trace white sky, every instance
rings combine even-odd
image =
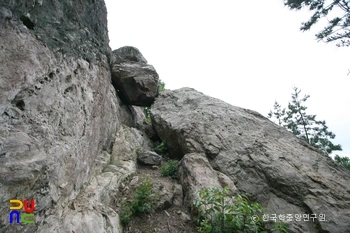
[[[291,11],[283,5],[283,0],[275,0],[263,1],[259,0],[243,1],[221,0],[217,1],[199,0],[186,1],[182,0],[171,1],[159,0],[131,0],[127,1],[105,0],[108,12],[108,24],[110,45],[113,50],[126,45],[137,47],[150,64],[154,66],[167,89],[175,89],[183,87],[191,87],[206,94],[220,99],[233,105],[258,111],[265,116],[272,109],[275,99],[286,108],[291,96],[293,86],[299,87],[303,94],[311,95],[306,104],[308,108],[307,113],[317,115],[317,120],[326,120],[328,128],[337,135],[333,143],[342,145],[343,151],[333,153],[350,157],[350,142],[349,138],[350,126],[350,75],[347,75],[350,69],[349,48],[338,48],[334,45],[316,41],[314,35],[318,31],[304,32],[299,31],[302,21],[308,21],[310,13],[306,11],[301,12]],[[325,24],[316,26],[323,28]]]

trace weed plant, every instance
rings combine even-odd
[[[165,163],[160,167],[161,175],[163,176],[167,176],[173,179],[177,179],[178,177],[177,169],[178,163],[178,161],[176,160],[169,160],[169,161]]]
[[[161,154],[165,154],[168,150],[167,145],[166,147],[166,143],[163,142],[159,143],[158,141],[157,145],[153,150],[158,153]]]

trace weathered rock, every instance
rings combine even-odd
[[[6,9],[10,10],[5,17],[5,25],[0,15],[0,26],[3,33],[9,28],[7,26],[16,24],[19,30],[33,34],[38,38],[37,42],[44,43],[58,57],[68,57],[70,56],[82,58],[92,63],[99,59],[101,53],[109,58],[111,55],[109,44],[107,24],[107,11],[103,0],[94,0],[89,2],[83,1],[75,2],[73,5],[71,1],[63,0],[33,0],[25,2],[21,0],[1,0],[0,4],[0,8]]]
[[[138,153],[138,159],[141,163],[149,165],[159,165],[161,163],[162,157],[155,152],[151,151],[144,151],[146,152],[142,152]]]
[[[156,207],[156,209],[166,209],[172,206],[173,205],[178,206],[182,206],[183,201],[182,200],[183,196],[182,191],[182,187],[179,183],[178,185],[175,180],[170,181],[168,180],[157,180],[157,181],[153,183],[153,188],[154,192],[158,195],[158,199]]]
[[[318,217],[315,222],[297,221],[287,222],[290,226],[290,232],[350,232],[350,172],[337,164],[329,157],[319,152],[284,129],[271,122],[257,112],[232,106],[222,101],[209,97],[190,88],[184,88],[179,90],[162,92],[155,102],[151,109],[152,122],[161,139],[166,142],[172,156],[180,157],[192,152],[205,154],[212,168],[225,174],[231,179],[241,194],[245,194],[253,201],[261,203],[267,210],[268,214],[309,214],[314,214]],[[187,184],[192,178],[185,176],[182,180],[185,193],[196,191]],[[190,159],[187,155],[183,159],[181,168],[189,167],[188,172],[192,171]],[[325,215],[326,221],[319,219],[321,213]],[[207,183],[206,187],[214,186],[218,184]],[[211,169],[206,167],[202,173],[206,171]],[[201,161],[198,157],[194,162]]]
[[[182,206],[183,204],[183,192],[182,185],[178,184],[175,184],[174,186],[174,190],[173,205],[178,206]]]
[[[139,177],[138,176],[134,176],[131,180],[129,184],[129,185],[132,189],[136,188],[139,180]]]
[[[119,117],[120,111],[115,90],[112,85],[108,57],[111,52],[108,45],[106,11],[103,0],[95,0],[91,2],[81,1],[75,4],[65,0],[39,1],[3,0],[0,4],[0,134],[0,213],[9,213],[9,199],[35,199],[35,224],[19,224],[11,227],[7,214],[0,215],[0,232],[73,232],[119,232],[118,216],[108,204],[110,201],[109,194],[115,187],[100,189],[109,178],[97,177],[96,174],[108,169],[113,158],[111,154],[116,133],[121,124]],[[86,206],[80,206],[77,199],[84,196],[84,192],[96,195]],[[122,173],[122,168],[116,167],[117,172]],[[97,206],[94,211],[90,206]],[[96,226],[90,229],[92,223]]]
[[[115,62],[111,64],[112,76],[112,82],[114,86],[118,91],[121,98],[126,104],[130,105],[145,106],[149,106],[153,103],[155,98],[158,93],[158,82],[159,78],[157,73],[153,66],[147,64],[146,61],[137,49],[131,49],[128,46],[126,49],[122,48],[114,51],[113,54]],[[135,51],[137,50],[137,54]]]
[[[219,172],[214,170],[209,163],[207,158],[206,158],[205,154],[193,153],[189,153],[191,154],[186,154],[180,162],[178,171],[180,179],[180,182],[183,186],[184,191],[185,195],[184,201],[185,205],[191,208],[193,207],[194,200],[198,199],[198,191],[209,187],[221,189],[227,185],[228,181],[224,183],[219,182],[224,179],[229,180],[229,178]],[[237,190],[232,181],[230,187],[233,195],[237,193]]]

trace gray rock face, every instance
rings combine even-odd
[[[0,38],[1,44],[0,61],[0,191],[1,213],[9,213],[9,199],[35,199],[35,224],[20,224],[10,225],[8,214],[2,214],[0,218],[0,232],[85,232],[118,232],[118,215],[101,200],[94,202],[89,202],[90,206],[81,207],[77,204],[86,187],[91,187],[100,181],[98,177],[94,177],[95,170],[101,172],[111,158],[112,148],[117,130],[121,127],[118,99],[112,85],[108,57],[109,52],[106,22],[106,11],[103,0],[95,0],[90,3],[82,1],[73,4],[69,1],[35,1],[6,0],[0,2]],[[106,196],[98,187],[93,193],[98,193],[97,197]],[[119,174],[123,169],[117,168]],[[97,225],[90,229],[91,224]]]
[[[119,186],[124,178],[136,171],[136,154],[135,150],[137,146],[143,146],[144,141],[139,131],[128,127],[121,127],[117,133],[111,155],[104,151],[97,157],[91,167],[93,176],[90,181],[78,195],[75,199],[69,201],[67,205],[62,208],[57,208],[55,214],[46,217],[46,224],[39,227],[38,232],[44,233],[49,232],[106,232],[121,233],[122,231],[119,221],[119,216],[115,209],[115,204],[116,196],[119,191]],[[60,219],[56,216],[62,216]],[[124,143],[126,141],[129,143]]]
[[[103,0],[82,1],[74,2],[67,0],[32,0],[28,1],[16,0],[1,0],[0,6],[10,10],[12,14],[11,22],[16,22],[20,26],[21,30],[25,30],[35,34],[38,39],[51,49],[58,56],[68,56],[81,57],[91,62],[99,58],[101,53],[110,58],[111,54],[109,46],[108,32],[107,27],[107,11]]]
[[[222,101],[209,97],[189,88],[185,88],[173,91],[166,91],[160,94],[151,109],[152,122],[161,139],[166,142],[170,153],[175,157],[184,157],[180,169],[190,171],[187,167],[192,165],[186,161],[193,157],[185,154],[194,153],[201,153],[206,155],[212,168],[227,175],[235,185],[240,193],[246,195],[253,201],[260,202],[267,210],[268,214],[310,214],[315,214],[318,218],[313,221],[295,221],[289,222],[291,232],[330,232],[335,233],[350,232],[350,172],[344,168],[336,164],[333,160],[302,141],[256,112],[249,110],[232,106]],[[185,191],[191,188],[191,182],[182,182]],[[325,215],[326,222],[319,218],[321,214]]]
[[[121,98],[125,103],[130,105],[145,106],[150,106],[153,102],[155,98],[158,93],[158,82],[159,78],[157,73],[153,66],[147,64],[147,61],[143,57],[141,53],[135,48],[131,47],[123,47],[113,52],[113,58],[114,62],[111,64],[112,76],[112,82],[114,86],[118,91]]]

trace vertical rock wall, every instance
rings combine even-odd
[[[62,0],[34,0],[30,1],[14,0],[2,0],[0,4],[0,174],[0,198],[1,205],[0,232],[35,232],[47,224],[46,216],[53,216],[59,223],[63,208],[67,206],[89,182],[93,172],[90,169],[95,159],[104,151],[109,152],[113,146],[114,136],[120,125],[118,117],[120,111],[115,91],[111,84],[109,64],[110,49],[108,45],[108,36],[105,5],[103,0],[84,0],[80,1]],[[27,224],[9,225],[9,199],[35,199],[35,224]]]

